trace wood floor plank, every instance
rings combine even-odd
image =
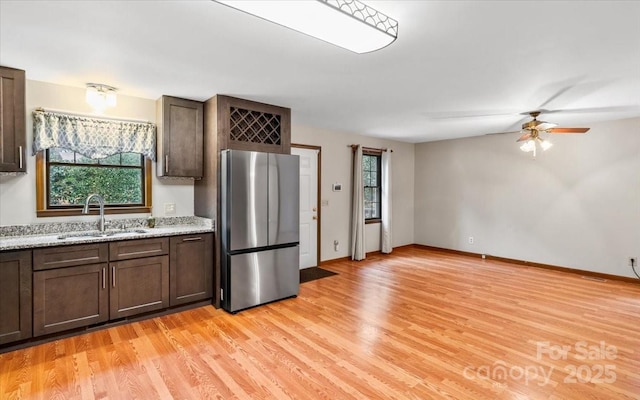
[[[442,399],[640,399],[640,284],[611,280],[603,282],[585,279],[575,274],[470,257],[407,246],[389,255],[377,255],[361,262],[339,261],[324,267],[339,274],[303,284],[298,297],[247,310],[235,315],[205,307],[96,331],[0,355],[0,399],[10,399]],[[614,356],[598,354],[600,344],[616,349]],[[612,380],[596,375],[606,367],[616,375]],[[582,346],[593,347],[592,353],[581,353]],[[572,382],[571,368],[581,373]],[[563,358],[559,352],[563,346],[569,346]]]

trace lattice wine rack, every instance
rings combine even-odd
[[[230,107],[230,139],[234,141],[274,145],[281,145],[281,116],[276,114],[254,111],[236,107]]]

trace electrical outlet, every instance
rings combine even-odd
[[[174,203],[165,203],[164,206],[164,215],[167,216],[171,216],[176,214],[176,204]]]
[[[628,266],[638,266],[637,262],[637,258],[635,257],[629,257],[628,262]]]
[[[475,237],[471,236],[468,239],[468,243],[472,245],[474,244],[474,238]]]

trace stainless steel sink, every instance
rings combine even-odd
[[[128,229],[126,230],[117,230],[97,231],[78,232],[66,234],[59,235],[58,238],[60,240],[71,238],[76,238],[93,237],[98,238],[103,237],[122,236],[130,234],[139,234],[148,233],[148,230],[140,229]]]

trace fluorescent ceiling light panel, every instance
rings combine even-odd
[[[365,53],[378,50],[391,44],[397,37],[398,25],[397,21],[356,0],[304,0],[290,1],[213,0],[217,2],[289,28],[357,53]]]

